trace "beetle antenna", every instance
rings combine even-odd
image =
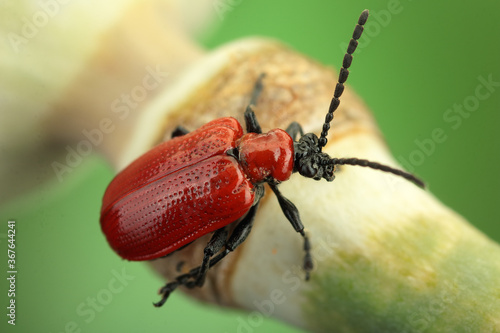
[[[327,162],[328,164],[335,165],[348,165],[368,167],[374,169],[394,174],[395,175],[400,176],[412,182],[416,185],[422,188],[425,188],[425,183],[421,180],[415,176],[411,174],[401,170],[397,169],[375,162],[369,161],[364,159],[352,158],[333,158]]]
[[[364,29],[363,26],[367,21],[369,14],[369,10],[364,10],[361,14],[359,18],[348,46],[346,54],[344,55],[342,67],[339,74],[338,82],[336,85],[333,97],[327,114],[326,114],[320,138],[319,139],[318,146],[320,150],[326,145],[328,132],[330,128],[330,123],[333,119],[333,113],[338,107],[340,103],[339,99],[344,90],[344,84],[348,77],[349,73],[348,69],[352,62],[353,57],[352,55],[358,45],[358,40],[361,36]]]

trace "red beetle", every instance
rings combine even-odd
[[[277,197],[283,212],[294,228],[303,237],[305,254],[303,265],[307,280],[313,266],[309,241],[295,205],[283,196],[278,189],[278,184],[289,179],[293,172],[299,172],[302,176],[319,180],[323,178],[329,181],[333,181],[335,165],[358,165],[389,172],[407,179],[422,187],[423,182],[411,174],[374,162],[353,158],[344,159],[332,158],[322,152],[334,113],[338,107],[354,52],[368,16],[368,11],[364,11],[359,18],[343,62],[335,92],[319,138],[313,133],[304,134],[299,124],[294,121],[285,131],[277,128],[263,134],[253,111],[254,106],[262,89],[262,74],[256,82],[249,105],[245,111],[246,135],[237,120],[229,117],[214,120],[191,133],[178,126],[171,139],[157,146],[140,157],[115,177],[108,187],[104,196],[100,219],[102,230],[112,248],[123,258],[136,261],[150,260],[168,255],[202,236],[213,232],[213,236],[206,247],[202,264],[164,286],[160,291],[163,296],[156,306],[163,305],[170,293],[180,285],[192,288],[203,285],[207,271],[245,240],[250,231],[259,202],[264,194],[264,183],[268,184]],[[229,236],[227,225],[238,223]],[[294,140],[300,133],[300,140]]]

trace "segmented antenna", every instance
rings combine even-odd
[[[395,175],[400,176],[412,182],[421,188],[425,188],[425,183],[421,180],[413,175],[404,171],[397,169],[375,162],[369,161],[364,159],[352,158],[333,158],[327,163],[334,165],[347,165],[368,167],[374,169],[383,171],[391,173]]]
[[[348,69],[351,65],[353,57],[352,55],[358,46],[358,41],[361,36],[364,29],[363,26],[367,21],[369,14],[369,10],[364,10],[361,14],[358,20],[358,23],[355,28],[351,39],[348,46],[346,54],[344,55],[342,67],[340,70],[338,82],[336,85],[333,97],[327,114],[326,114],[320,138],[319,139],[318,146],[320,150],[326,145],[328,132],[330,128],[330,123],[333,119],[334,115],[333,114],[338,107],[340,103],[339,99],[344,90],[344,84],[348,77],[349,73]]]

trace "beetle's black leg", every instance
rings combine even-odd
[[[233,251],[242,243],[244,242],[250,233],[253,223],[256,211],[257,211],[258,204],[251,207],[245,218],[236,226],[226,243],[225,246],[224,256]],[[209,263],[214,266],[217,262],[216,261]],[[219,261],[224,257],[222,257],[217,261]]]
[[[240,244],[244,242],[250,233],[258,206],[259,204],[260,198],[257,198],[255,203],[250,209],[245,217],[238,224],[235,228],[227,241],[225,245],[225,250],[221,252],[216,256],[211,259],[209,267],[212,267],[224,258],[228,254],[236,249]],[[257,189],[256,188],[256,193],[261,193],[260,197],[262,197],[264,193],[263,185],[256,185]],[[196,270],[200,268],[200,267],[193,269]]]
[[[210,260],[211,257],[219,252],[225,244],[228,236],[227,228],[223,227],[215,231],[212,237],[208,243],[204,250],[204,255],[202,263],[199,269],[199,272],[195,284],[197,286],[202,286],[205,280],[206,274],[209,268]]]
[[[294,121],[286,128],[286,132],[291,136],[294,141],[296,141],[298,133],[299,135],[300,133],[300,137],[304,136],[304,133],[302,128],[300,124]]]
[[[237,225],[225,243],[225,249],[209,261],[207,270],[212,267],[224,258],[228,254],[233,251],[246,239],[250,232],[253,225],[253,221],[257,210],[260,198],[256,198],[256,202],[250,209],[245,217]],[[185,274],[180,275],[173,281],[168,283],[160,289],[159,294],[162,294],[162,299],[158,302],[153,304],[157,307],[163,306],[169,296],[178,286],[183,285],[188,288],[193,288],[202,285],[198,285],[198,280],[203,269],[203,262],[202,265],[195,268]],[[220,235],[215,237],[215,233],[210,242],[213,240],[217,243],[223,237]],[[265,193],[262,191],[256,190],[256,193]],[[264,185],[256,185],[260,187]],[[197,280],[193,281],[194,277]],[[221,230],[220,228],[216,233]]]
[[[296,231],[301,234],[304,240],[304,247],[305,255],[303,264],[303,268],[306,274],[306,280],[309,280],[310,272],[313,267],[312,257],[310,251],[310,242],[307,236],[304,231],[304,227],[301,221],[298,210],[294,204],[291,201],[284,197],[278,189],[276,184],[269,182],[269,185],[275,194],[278,199],[278,201],[283,212],[286,217],[290,222],[295,230]]]
[[[262,184],[255,186],[255,192],[256,196],[254,205],[250,209],[245,217],[238,224],[235,228],[227,241],[225,245],[225,250],[221,252],[210,260],[210,267],[212,267],[224,258],[228,254],[236,249],[240,244],[244,242],[250,233],[258,206],[261,198],[264,196],[265,190]]]
[[[216,256],[211,259],[209,266],[211,268],[219,262],[226,256],[231,252],[235,250],[240,244],[244,242],[250,233],[255,215],[258,205],[258,204],[253,206],[249,211],[244,219],[238,224],[229,238],[226,243],[225,250],[221,252]],[[190,272],[196,274],[201,267],[197,267]]]
[[[162,296],[162,299],[158,302],[152,304],[156,307],[160,307],[165,303],[169,296],[180,284],[178,281],[176,281],[167,284],[159,290],[159,294],[163,295]]]
[[[189,274],[184,274],[177,277],[176,280],[167,284],[159,290],[159,294],[163,295],[162,296],[162,299],[158,302],[152,304],[156,307],[160,307],[165,303],[169,296],[177,287],[181,285],[185,285],[189,283],[189,280],[192,276],[188,273]]]
[[[189,131],[185,128],[181,126],[177,126],[174,130],[171,135],[171,138],[173,138],[177,137],[182,136],[189,133]]]
[[[255,114],[253,109],[256,105],[259,97],[262,91],[263,87],[262,81],[265,75],[263,72],[258,78],[255,84],[250,101],[245,111],[244,115],[246,126],[247,133],[256,133],[260,134],[262,131]]]

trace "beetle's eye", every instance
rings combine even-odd
[[[309,178],[311,178],[315,177],[317,173],[317,169],[314,167],[312,163],[305,163],[301,165],[299,172],[302,176]]]

